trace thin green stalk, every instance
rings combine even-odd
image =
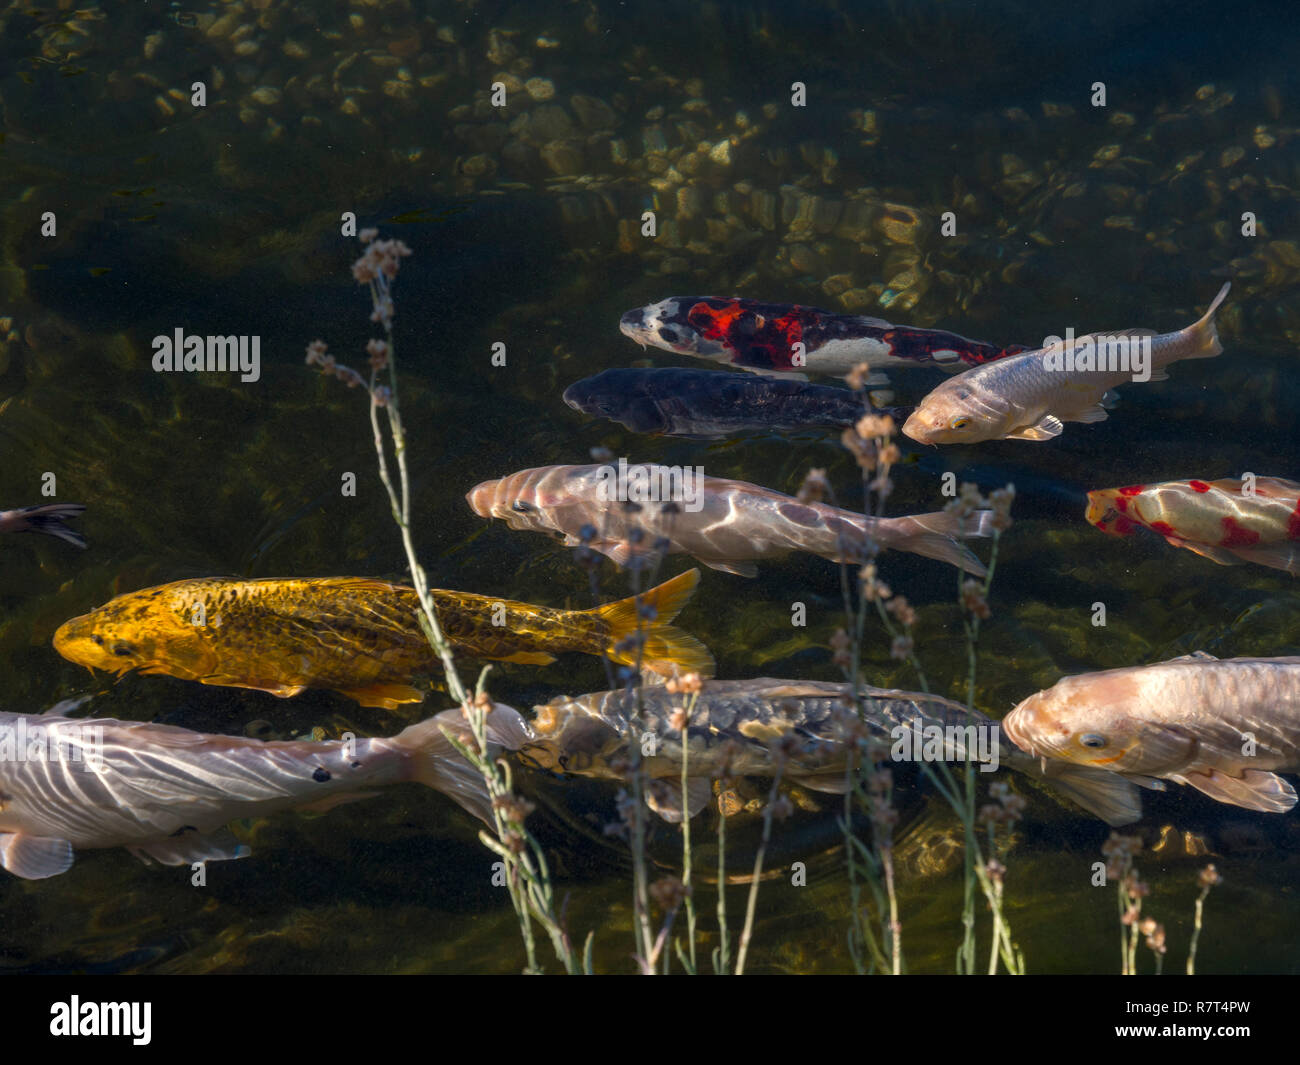
[[[742,975],[744,970],[752,934],[763,862],[770,837],[773,818],[773,806],[777,799],[779,787],[785,762],[779,759],[764,814],[762,835],[754,865],[744,924],[738,951],[735,975]]]

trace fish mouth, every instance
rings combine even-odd
[[[488,518],[493,517],[492,506],[492,501],[498,481],[485,481],[471,489],[465,496],[467,502],[470,507],[478,516]]]
[[[644,308],[638,308],[624,313],[621,317],[619,326],[620,332],[640,345],[644,350],[647,346],[646,336],[650,331],[645,319]]]

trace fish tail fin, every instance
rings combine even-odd
[[[643,668],[661,676],[671,676],[674,671],[699,673],[703,677],[712,677],[715,665],[713,656],[699,640],[670,623],[692,597],[700,578],[700,570],[691,569],[637,596],[632,596],[591,610],[607,626],[609,643],[606,652],[614,663],[636,666],[639,658]],[[628,647],[624,642],[637,636],[638,630],[643,640],[639,655],[635,646]],[[654,616],[647,619],[638,613],[638,597],[642,609],[653,608]]]
[[[80,504],[47,504],[23,508],[13,513],[13,522],[9,531],[26,531],[44,533],[61,539],[83,549],[88,546],[82,535],[64,524],[64,520],[80,516],[85,511],[85,506]]]
[[[1142,816],[1142,804],[1139,790],[1133,782],[1110,770],[1050,761],[1045,780],[1050,786],[1082,808],[1100,818],[1114,828],[1138,822]]]
[[[1219,355],[1223,350],[1218,336],[1215,315],[1230,289],[1230,283],[1226,281],[1202,318],[1184,331],[1189,342],[1187,352],[1178,354],[1180,359],[1210,358]]]
[[[976,512],[963,520],[955,514],[944,511],[878,520],[874,534],[884,547],[914,553],[948,563],[974,576],[984,576],[988,571],[970,549],[960,542],[959,538],[984,537],[991,535],[993,511],[985,510]]]
[[[447,734],[471,750],[476,749],[476,739],[460,708],[453,708],[406,728],[389,742],[406,753],[410,761],[407,777],[446,795],[486,824],[492,825],[491,798],[481,773],[465,759]],[[531,734],[528,724],[516,710],[504,704],[495,704],[486,719],[488,741],[492,748],[514,750],[528,742]]]

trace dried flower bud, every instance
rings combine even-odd
[[[813,468],[808,471],[795,497],[803,504],[823,502],[827,495],[831,494],[831,488],[824,468]]]
[[[861,362],[854,366],[844,378],[850,389],[856,392],[862,392],[867,386],[867,379],[871,373],[870,365],[866,362]]]
[[[683,904],[690,894],[690,890],[678,877],[668,876],[653,882],[649,886],[649,892],[651,899],[661,912],[668,913],[673,911]]]

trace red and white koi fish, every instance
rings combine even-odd
[[[1121,668],[1062,678],[1052,687],[1025,699],[1002,720],[1003,729],[1017,746],[1037,756],[1087,766],[1108,768],[1150,788],[1163,779],[1189,785],[1221,802],[1267,812],[1286,812],[1298,802],[1294,788],[1274,771],[1300,772],[1300,657],[1217,659],[1203,651],[1158,664]]]
[[[224,826],[232,819],[258,817],[293,807],[322,809],[369,795],[361,789],[413,780],[442,792],[488,824],[491,820],[490,801],[481,777],[442,732],[444,727],[463,742],[474,743],[461,711],[456,708],[411,726],[394,737],[340,741],[269,741],[201,733],[171,726],[114,720],[0,713],[0,865],[18,877],[40,879],[60,874],[73,864],[73,850],[124,846],[139,858],[170,865],[245,857],[249,852]]]
[[[85,539],[77,532],[64,524],[64,519],[81,516],[86,506],[78,504],[45,504],[0,512],[0,532],[38,532],[57,537],[83,549],[87,547]]]
[[[998,439],[1047,440],[1062,434],[1065,422],[1097,422],[1107,419],[1107,391],[1129,380],[1166,380],[1165,367],[1179,360],[1212,358],[1222,353],[1214,318],[1231,285],[1224,285],[1201,320],[1179,331],[1158,335],[1148,329],[1128,329],[1109,334],[1094,334],[1037,349],[968,370],[938,386],[925,397],[903,426],[904,434],[924,444],[967,443]]]
[[[638,343],[763,373],[815,373],[841,376],[865,361],[874,371],[927,365],[954,372],[1028,350],[1021,346],[1004,347],[973,340],[945,331],[894,325],[876,318],[841,314],[799,305],[765,303],[736,297],[673,297],[624,313],[619,330]],[[866,384],[887,383],[883,374],[871,374]]]
[[[503,519],[511,528],[563,534],[567,545],[584,544],[623,566],[652,554],[658,539],[666,553],[685,552],[712,568],[747,577],[757,576],[755,561],[795,552],[809,552],[837,562],[859,562],[868,537],[883,548],[910,552],[943,561],[978,576],[986,569],[956,537],[990,535],[992,511],[981,511],[964,526],[956,515],[940,512],[901,517],[872,519],[819,502],[808,502],[742,481],[702,476],[702,472],[650,464],[627,464],[554,466],[530,469],[478,485],[467,494],[468,503],[478,516]]]
[[[1251,562],[1300,575],[1300,484],[1279,478],[1257,477],[1250,480],[1237,479],[1176,481],[1091,491],[1085,519],[1105,533],[1122,536],[1131,534],[1141,525],[1163,536],[1170,545],[1188,549],[1225,566]]]

